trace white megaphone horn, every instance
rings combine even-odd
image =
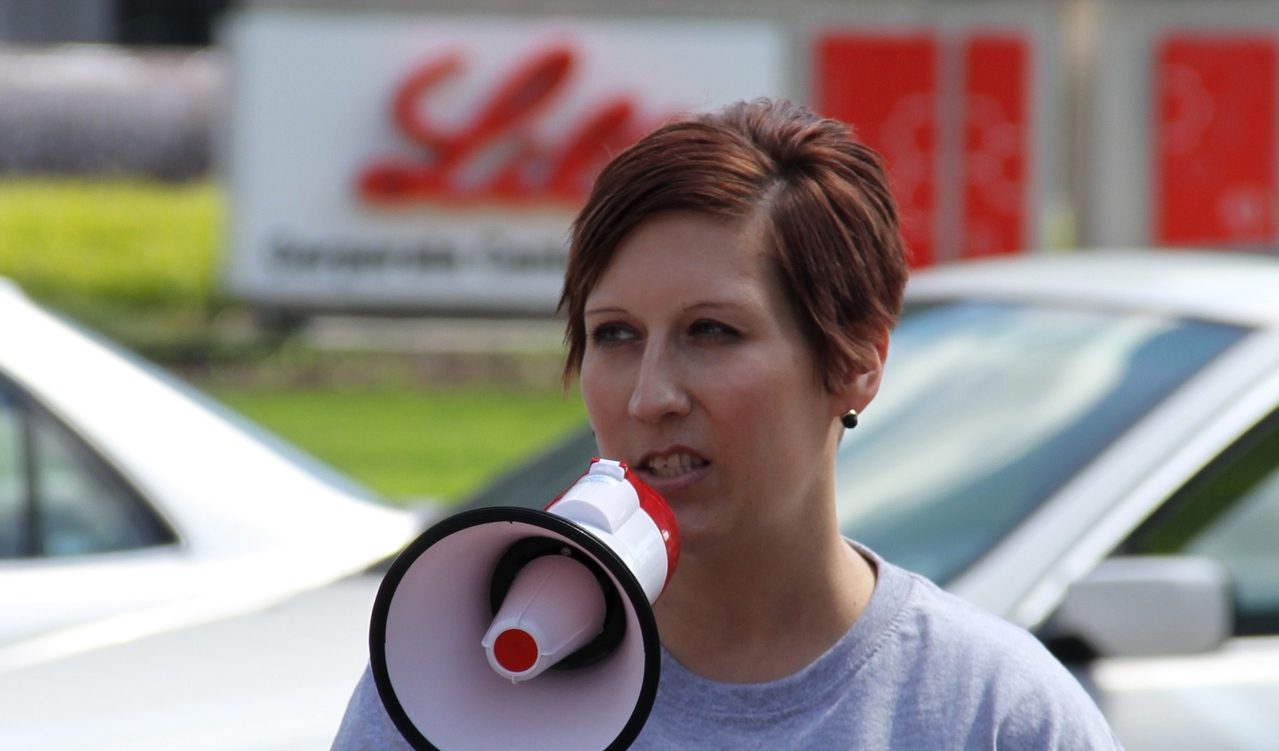
[[[627,748],[640,732],[654,703],[660,670],[660,647],[652,606],[673,574],[680,549],[674,515],[662,497],[619,462],[595,459],[588,472],[543,511],[510,507],[483,508],[455,515],[436,524],[406,548],[387,572],[375,600],[370,629],[371,670],[383,705],[400,732],[417,751],[479,751],[516,748],[562,751],[613,751]]]

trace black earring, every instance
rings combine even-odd
[[[841,421],[845,429],[852,429],[856,427],[858,423],[858,415],[857,411],[853,409],[850,409],[841,416]]]

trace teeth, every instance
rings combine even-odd
[[[653,457],[647,464],[648,469],[654,474],[660,477],[673,477],[688,472],[705,464],[705,460],[688,453],[679,453]]]

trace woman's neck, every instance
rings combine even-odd
[[[845,634],[866,607],[875,584],[875,572],[869,563],[842,539],[832,515],[789,530],[770,529],[760,540],[738,537],[709,549],[696,548],[681,556],[676,575],[654,608],[664,648],[691,672],[709,679],[729,683],[761,683],[793,675],[817,659]]]

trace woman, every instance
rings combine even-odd
[[[836,520],[834,471],[837,443],[877,392],[907,273],[896,216],[879,158],[851,139],[845,126],[788,103],[761,100],[663,126],[617,157],[603,171],[576,222],[561,308],[568,316],[567,379],[576,374],[602,456],[624,460],[671,503],[683,541],[679,567],[655,608],[664,651],[657,701],[635,748],[1073,749],[1118,747],[1103,718],[1079,685],[1029,634],[959,600],[841,537]],[[384,714],[366,674],[335,742],[336,749],[407,747]]]

